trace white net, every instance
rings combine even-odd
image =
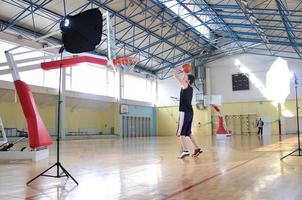
[[[130,63],[126,64],[120,64],[120,65],[125,72],[133,71],[134,67],[135,67],[136,63]]]
[[[204,95],[204,106],[209,106],[211,104],[217,105],[221,105],[222,103],[222,96],[220,95]]]
[[[124,72],[126,72],[133,71],[133,70],[135,66],[138,62],[138,59],[131,57],[123,57],[115,59],[114,60],[113,62],[116,67],[121,67]]]

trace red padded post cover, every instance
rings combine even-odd
[[[223,124],[223,117],[222,116],[218,116],[218,127],[216,131],[216,134],[224,134],[228,133],[225,128]]]
[[[210,104],[216,111],[216,112],[220,113],[220,110],[217,105],[211,104]]]
[[[46,127],[38,112],[33,96],[28,85],[24,82],[20,80],[15,80],[17,81],[14,81],[15,86],[22,108],[24,114],[26,119],[27,123],[28,130],[29,144],[31,148],[35,148],[52,144],[52,140]]]

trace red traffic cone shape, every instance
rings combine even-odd
[[[231,136],[231,135],[225,127],[224,128],[223,118],[220,114],[218,117],[218,127],[216,132],[216,136],[220,137]]]
[[[216,133],[217,134],[227,134],[228,133],[226,129],[224,128],[223,121],[223,117],[222,116],[218,116],[218,127]]]

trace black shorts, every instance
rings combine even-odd
[[[178,136],[190,136],[192,132],[191,129],[192,128],[193,114],[191,113],[180,112],[179,117],[178,124],[178,128],[176,134]]]

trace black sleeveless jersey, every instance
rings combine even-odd
[[[190,86],[189,86],[185,89],[181,89],[180,94],[179,111],[181,111],[187,113],[191,113],[193,114],[192,102],[193,92],[193,88]]]

